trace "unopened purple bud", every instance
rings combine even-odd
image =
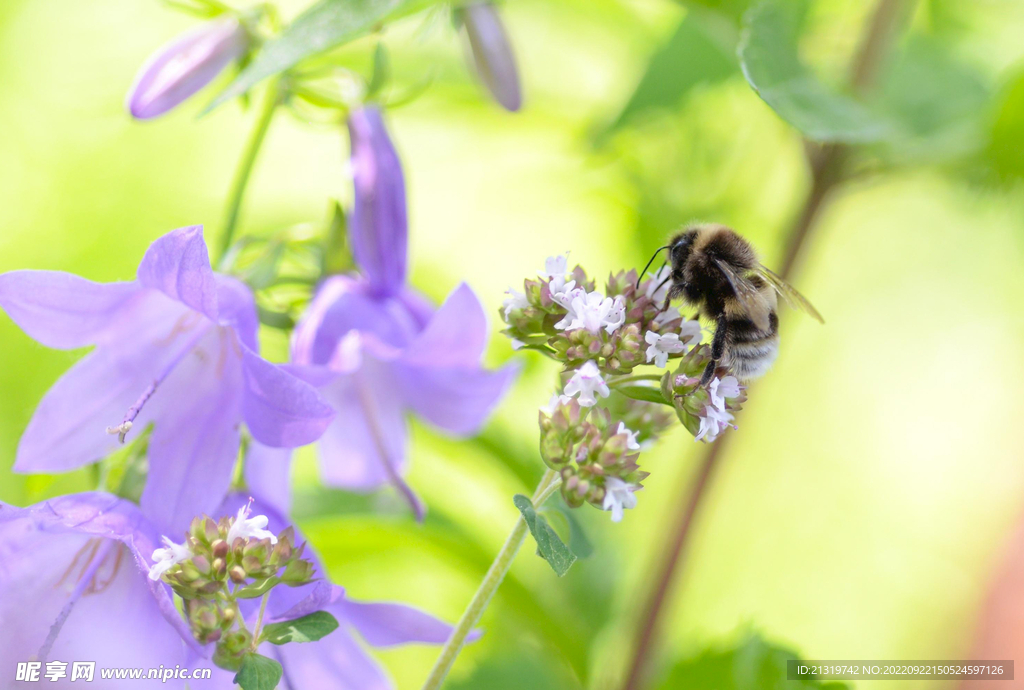
[[[521,107],[522,101],[519,79],[515,59],[509,39],[495,7],[489,2],[467,4],[463,9],[463,21],[472,51],[475,67],[480,78],[499,104],[513,113]]]
[[[380,110],[374,106],[366,106],[351,113],[348,122],[351,145],[351,163],[355,194],[348,232],[354,257],[373,290],[380,295],[390,295],[401,289],[405,282],[407,245],[407,214],[405,184],[400,160],[387,132]]]
[[[193,95],[209,83],[231,62],[246,52],[250,42],[249,35],[236,17],[209,22],[176,38],[153,55],[141,68],[128,95],[126,105],[131,115],[137,119],[150,119],[166,113]]]

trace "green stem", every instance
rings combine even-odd
[[[613,388],[619,385],[633,382],[646,381],[661,381],[663,374],[634,374],[632,375],[627,375],[611,379],[608,381],[608,385]]]
[[[525,520],[520,516],[460,619],[455,629],[442,650],[431,672],[423,686],[423,690],[438,690],[441,686],[456,658],[464,645],[467,636],[479,620],[498,587],[506,575],[528,531]],[[561,482],[559,475],[554,470],[548,470],[542,478],[531,500],[538,508],[557,489]]]
[[[251,132],[247,141],[233,179],[226,209],[225,220],[218,253],[220,265],[223,268],[235,235],[244,196],[255,162],[277,107],[281,102],[281,92],[278,81],[274,80],[269,84],[254,128]]]
[[[262,597],[259,611],[253,634],[252,650],[256,651],[259,645],[259,639],[266,607],[270,592],[268,590]]]

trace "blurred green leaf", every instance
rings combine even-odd
[[[698,7],[712,10],[728,18],[735,23],[738,23],[742,15],[752,5],[752,0],[683,0],[688,7]]]
[[[564,576],[575,561],[576,557],[560,538],[544,517],[538,514],[529,498],[521,494],[514,495],[513,502],[522,514],[532,535],[537,543],[537,554],[547,561],[558,577]]]
[[[504,646],[505,653],[485,660],[474,668],[472,674],[465,678],[448,680],[444,687],[450,690],[575,690],[582,688],[578,680],[566,673],[564,668],[556,667],[543,657],[537,654],[537,650],[526,647],[520,643]]]
[[[992,123],[986,154],[991,166],[997,175],[1004,180],[1010,180],[1024,178],[1024,71],[1020,71],[1004,86],[997,101],[994,119]]]
[[[923,35],[914,35],[903,49],[894,55],[881,78],[876,99],[878,109],[899,125],[889,145],[898,157],[933,160],[963,155],[980,149],[984,141],[983,131],[984,119],[990,99],[990,89],[978,70],[959,60],[952,54],[947,44]]]
[[[326,611],[317,611],[299,618],[267,625],[263,631],[263,639],[276,645],[282,645],[290,642],[303,643],[318,640],[328,635],[338,628],[339,624],[335,617]]]
[[[780,116],[810,140],[855,143],[875,142],[890,136],[893,131],[892,124],[860,102],[823,83],[801,61],[798,54],[799,33],[807,5],[806,0],[791,1],[769,0],[758,5],[749,11],[739,49],[741,65],[746,79],[762,99]]]
[[[766,641],[756,634],[750,634],[743,641],[732,647],[706,650],[699,655],[677,662],[662,683],[657,686],[659,690],[844,690],[850,686],[840,682],[823,682],[815,680],[787,680],[787,661],[800,657],[790,650]]]
[[[285,71],[304,59],[324,52],[369,33],[378,25],[436,4],[440,0],[322,0],[308,9],[285,28],[281,35],[264,46],[250,65],[239,74],[214,100],[206,109],[206,113],[234,97],[240,96],[262,80]]]
[[[390,76],[390,64],[386,48],[382,42],[378,42],[375,48],[373,56],[373,68],[371,77],[366,88],[366,98],[371,100],[386,85]]]
[[[243,658],[240,669],[232,681],[237,684],[244,690],[274,690],[283,675],[283,669],[277,661],[255,653],[249,653]]]
[[[711,11],[694,9],[689,11],[668,40],[651,56],[645,72],[624,108],[602,134],[606,135],[651,110],[674,108],[697,86],[719,82],[735,74],[738,68],[735,52],[738,36],[735,28],[721,17]]]
[[[277,276],[279,266],[284,256],[286,248],[284,243],[276,240],[268,242],[254,260],[239,272],[239,277],[254,290],[259,290],[267,287],[272,284]]]

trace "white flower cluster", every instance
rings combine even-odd
[[[620,296],[610,298],[597,291],[589,292],[582,288],[577,288],[574,280],[568,280],[568,253],[548,258],[545,263],[545,270],[538,273],[541,277],[549,280],[549,289],[552,299],[567,311],[566,316],[554,325],[557,329],[564,330],[584,329],[596,335],[602,328],[610,335],[625,322],[625,300]],[[519,299],[519,294],[511,290],[510,297],[506,302],[506,314],[515,309]]]
[[[700,424],[698,432],[695,437],[695,442],[704,439],[708,442],[713,442],[721,432],[731,425],[734,417],[726,408],[726,400],[739,397],[741,390],[739,383],[736,377],[730,375],[720,379],[716,376],[710,383],[708,388],[709,400],[700,414]]]

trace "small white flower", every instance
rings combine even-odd
[[[607,315],[604,317],[602,325],[610,336],[619,327],[623,325],[626,319],[625,302],[623,297],[619,295],[612,300]],[[605,302],[609,301],[606,298]]]
[[[637,440],[638,432],[632,431],[625,426],[624,422],[620,421],[616,431],[616,435],[621,434],[627,434],[627,450],[640,450],[640,445]]]
[[[677,319],[682,319],[682,315],[680,311],[677,307],[672,306],[661,312],[654,318],[653,323],[659,326],[666,324]]]
[[[709,443],[714,441],[720,433],[726,429],[734,419],[733,415],[727,411],[708,403],[705,407],[700,416],[700,424],[698,432],[695,437],[695,441],[706,439]]]
[[[660,303],[664,301],[667,295],[669,289],[670,283],[667,279],[671,273],[671,266],[665,265],[655,273],[652,276],[645,290],[645,295],[656,303]]]
[[[695,347],[700,344],[703,336],[703,331],[699,321],[692,320],[682,322],[679,329],[679,334],[682,341],[690,348]]]
[[[246,539],[250,538],[261,539],[268,538],[272,544],[277,544],[277,536],[265,529],[269,521],[266,516],[260,515],[250,518],[250,505],[246,504],[239,509],[235,519],[229,530],[226,541],[230,546],[236,538]]]
[[[558,276],[564,277],[567,271],[569,251],[563,254],[549,257],[545,260],[545,269],[539,275],[548,279]]]
[[[571,400],[571,396],[561,395],[557,393],[553,393],[547,405],[540,408],[541,411],[549,415],[553,414],[556,408],[561,405],[566,403]]]
[[[525,294],[518,291],[510,286],[505,292],[508,296],[503,300],[504,314],[506,321],[513,311],[524,309],[530,305]]]
[[[554,326],[563,330],[572,330],[583,328],[596,335],[603,327],[610,335],[625,322],[625,302],[621,296],[612,299],[596,291],[588,293],[582,289],[573,289],[555,298],[558,303],[567,309],[567,315]]]
[[[163,535],[162,542],[166,547],[154,550],[152,557],[154,562],[149,571],[149,579],[156,581],[168,570],[173,566],[188,559],[192,558],[193,554],[189,548],[183,544],[177,544],[173,542],[167,537]]]
[[[682,342],[677,334],[672,333],[661,335],[652,331],[647,331],[645,335],[645,340],[649,346],[646,351],[646,362],[653,362],[657,367],[662,368],[667,366],[669,355],[682,352],[686,349],[686,345]]]
[[[575,281],[566,281],[566,275],[568,272],[568,251],[565,254],[549,257],[545,261],[545,270],[538,272],[538,275],[549,280],[549,289],[553,297],[566,293],[572,290],[575,285]]]
[[[590,407],[596,404],[595,393],[605,398],[610,395],[610,390],[602,377],[596,364],[591,360],[582,365],[574,374],[564,389],[566,396],[578,396],[578,401],[581,406]]]
[[[739,383],[736,377],[730,375],[720,379],[716,376],[709,385],[708,389],[709,395],[712,405],[724,411],[726,405],[725,400],[739,397],[741,390]]]
[[[605,496],[602,506],[603,510],[612,512],[611,518],[614,523],[623,520],[623,509],[633,509],[637,503],[635,493],[640,487],[634,484],[628,483],[616,477],[608,477],[605,481]]]

